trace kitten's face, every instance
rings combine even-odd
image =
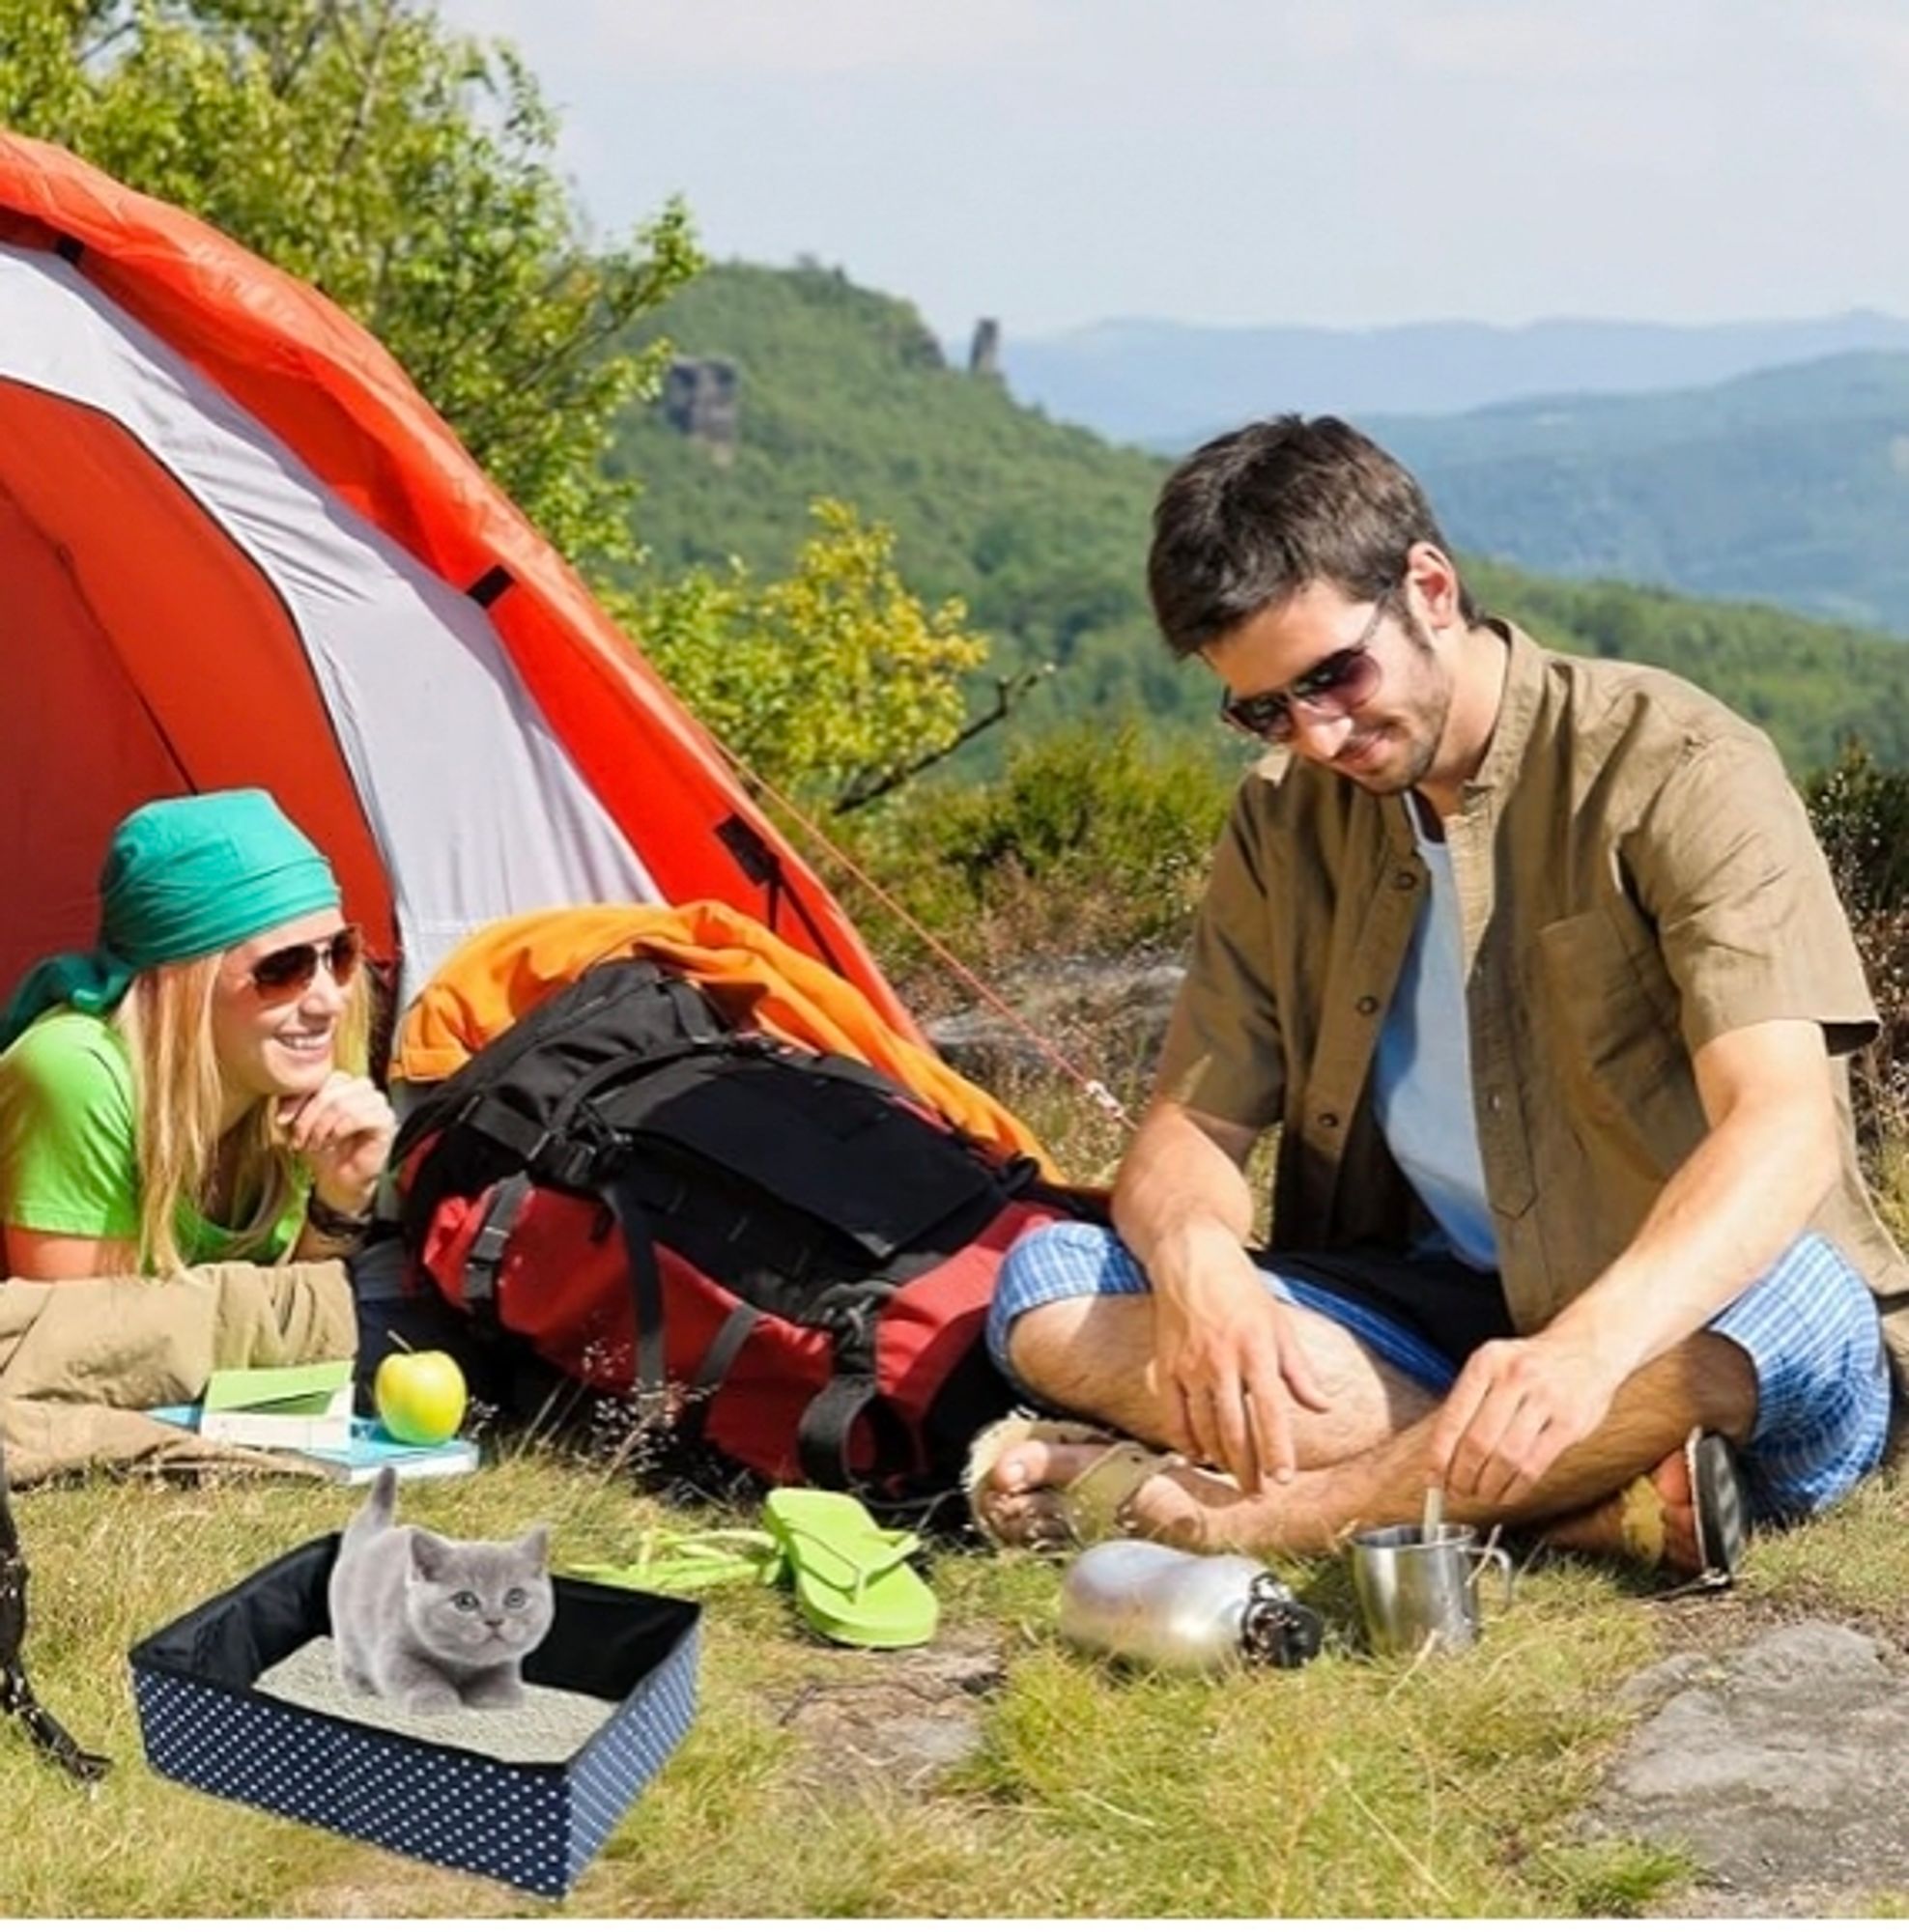
[[[415,1637],[442,1661],[472,1669],[519,1660],[543,1641],[554,1617],[554,1594],[547,1571],[547,1531],[539,1526],[515,1543],[451,1542],[422,1530],[413,1529],[411,1569],[406,1593],[408,1620]]]

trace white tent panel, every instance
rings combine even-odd
[[[558,904],[662,900],[646,867],[589,789],[518,677],[481,607],[439,580],[332,494],[285,445],[60,258],[0,246],[0,374],[108,413],[162,464],[275,586],[304,645],[390,880],[406,959],[402,1002],[468,934],[496,918]]]

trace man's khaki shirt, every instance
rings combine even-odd
[[[1658,669],[1546,652],[1511,626],[1501,710],[1483,764],[1445,827],[1461,915],[1476,1128],[1507,1305],[1520,1333],[1538,1331],[1629,1245],[1662,1188],[1707,1130],[1691,1065],[1694,1050],[1724,1032],[1779,1017],[1818,1020],[1831,1052],[1841,1124],[1842,1178],[1809,1223],[1838,1244],[1879,1294],[1900,1380],[1909,1373],[1909,1267],[1875,1215],[1856,1163],[1844,1056],[1873,1037],[1878,1023],[1848,924],[1803,808],[1766,736],[1693,687]],[[1234,1124],[1281,1127],[1274,1186],[1273,1239],[1283,1249],[1409,1243],[1430,1224],[1385,1147],[1373,1108],[1372,1059],[1429,882],[1401,796],[1377,797],[1316,764],[1275,752],[1244,779],[1220,843],[1161,1065],[1157,1092]]]

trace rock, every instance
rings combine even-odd
[[[782,1713],[782,1720],[803,1743],[804,1775],[834,1790],[863,1784],[920,1792],[979,1747],[983,1697],[999,1689],[1003,1667],[997,1644],[978,1634],[945,1634],[930,1650],[832,1656]]]
[[[1150,1070],[1158,1053],[1184,967],[1175,960],[1144,958],[1121,961],[1068,961],[1001,988],[1005,1001],[1032,1030],[1091,1074],[1111,1083],[1133,1069]],[[927,1023],[930,1043],[959,1071],[986,1086],[1009,1073],[1042,1069],[1047,1064],[1034,1038],[989,1006],[970,1008]]]
[[[1620,1754],[1584,1824],[1591,1834],[1619,1836],[1685,1849],[1701,1868],[1699,1891],[1723,1895],[1732,1913],[1778,1912],[1842,1894],[1857,1900],[1909,1889],[1909,1842],[1899,1823],[1901,1794],[1909,1785],[1909,1683],[1896,1657],[1874,1639],[1846,1628],[1815,1620],[1774,1632],[1719,1658],[1670,1658],[1631,1681],[1620,1694],[1640,1707],[1663,1700]]]

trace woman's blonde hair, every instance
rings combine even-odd
[[[180,1209],[187,1202],[207,1220],[217,1167],[224,1092],[214,1042],[212,1005],[224,952],[146,969],[135,976],[113,1019],[128,1047],[132,1076],[139,1218],[139,1265],[169,1274],[184,1265],[177,1236]],[[244,1224],[234,1231],[233,1251],[245,1252],[267,1236],[305,1182],[300,1164],[279,1135],[273,1097],[262,1095],[234,1129],[238,1153],[229,1201]],[[368,975],[361,970],[350,985],[337,1029],[334,1064],[343,1071],[360,1073],[366,1068],[371,1010]]]

